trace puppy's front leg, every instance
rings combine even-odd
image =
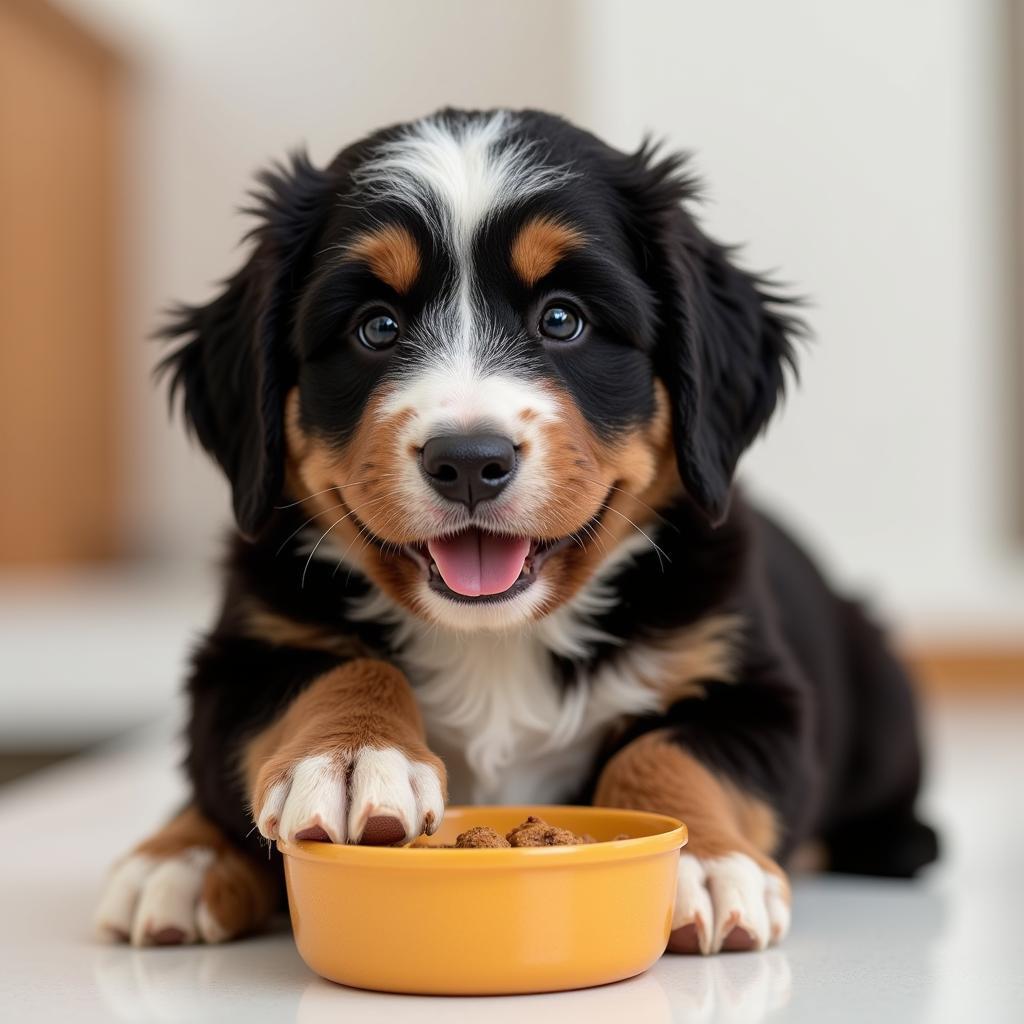
[[[363,658],[348,662],[318,678],[289,705],[278,720],[249,741],[244,754],[244,766],[254,821],[266,839],[307,839],[340,843],[392,844],[411,841],[424,832],[431,835],[441,823],[446,795],[446,774],[443,764],[426,746],[422,721],[409,684],[400,671],[384,662]]]
[[[779,837],[772,810],[763,802],[710,771],[663,730],[642,735],[618,752],[606,765],[597,784],[595,804],[632,808],[669,814],[686,822],[690,839],[680,856],[676,901],[668,950],[672,952],[709,954],[725,950],[761,949],[784,938],[790,922],[790,887],[784,870],[770,857]]]

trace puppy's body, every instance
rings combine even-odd
[[[190,766],[203,810],[235,835],[251,829],[244,787],[225,752],[278,711],[274,696],[302,686],[345,655],[368,653],[394,662],[407,674],[423,713],[431,749],[445,760],[453,802],[572,802],[589,799],[599,770],[610,753],[643,731],[671,726],[689,748],[702,751],[709,763],[769,801],[778,815],[780,859],[806,838],[830,839],[830,864],[844,870],[907,875],[931,859],[931,840],[912,815],[920,771],[910,687],[901,669],[857,605],[834,595],[806,555],[774,524],[736,500],[725,524],[711,531],[683,506],[663,510],[664,521],[651,528],[661,553],[641,539],[616,552],[584,592],[536,625],[505,634],[464,634],[424,624],[338,565],[333,547],[307,566],[309,539],[300,534],[278,555],[275,533],[264,546],[237,540],[230,562],[232,580],[221,623],[199,653],[193,683],[197,723],[216,723],[210,731],[193,732]],[[241,664],[245,682],[223,684]],[[300,524],[288,517],[280,526],[282,536]]]
[[[599,801],[673,812],[691,824],[691,843],[682,858],[672,948],[687,952],[765,946],[788,927],[788,888],[780,865],[803,839],[823,839],[836,868],[909,875],[934,857],[934,835],[914,817],[920,758],[907,678],[856,606],[834,595],[784,532],[729,494],[735,460],[772,413],[795,326],[772,294],[702,235],[682,206],[691,189],[675,161],[656,162],[647,150],[628,158],[547,114],[442,114],[351,146],[323,173],[299,162],[288,176],[269,179],[256,256],[210,306],[184,311],[173,332],[187,337],[170,361],[192,425],[231,479],[241,534],[233,544],[222,616],[195,656],[188,767],[199,816],[229,842],[259,855],[262,837],[394,842],[437,827],[447,784],[458,801]],[[211,883],[210,859],[188,860],[185,904],[167,916],[146,848],[118,870],[100,917],[109,929],[147,942],[226,937],[259,924],[255,910],[224,923],[210,908],[228,898]]]

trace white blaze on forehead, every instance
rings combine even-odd
[[[540,383],[521,353],[521,338],[496,326],[486,313],[477,310],[467,289],[459,297],[443,296],[432,304],[412,327],[404,341],[406,348],[419,356],[415,369],[403,376],[389,396],[381,411],[386,415],[410,409],[416,414],[406,430],[406,438],[421,444],[439,428],[473,428],[486,421],[518,440],[524,435],[520,415],[528,410],[534,419],[534,432],[542,421],[558,417],[558,405],[549,391]]]
[[[491,114],[462,117],[439,115],[412,123],[376,150],[375,156],[354,173],[355,184],[369,196],[406,205],[417,213],[449,254],[455,267],[445,292],[435,297],[403,339],[406,350],[421,356],[416,372],[392,393],[384,414],[410,408],[417,414],[403,432],[402,443],[422,444],[439,429],[470,429],[485,421],[518,440],[540,440],[540,421],[558,415],[554,399],[530,379],[518,353],[522,339],[515,331],[508,333],[493,322],[483,304],[473,263],[473,242],[481,228],[500,210],[567,181],[575,172],[563,165],[548,164],[540,141],[515,137],[516,116],[503,110]],[[518,418],[529,409],[534,419],[529,427]]]
[[[452,118],[439,115],[412,123],[395,138],[379,146],[375,157],[354,172],[355,183],[377,197],[404,203],[415,209],[448,243],[456,255],[467,252],[477,230],[491,215],[514,201],[519,201],[565,182],[573,174],[568,167],[547,165],[537,140],[515,139],[508,137],[516,122],[515,116],[505,111],[474,117]]]

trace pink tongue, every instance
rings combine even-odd
[[[472,528],[452,537],[429,540],[427,547],[446,585],[454,592],[469,597],[499,594],[508,589],[519,577],[530,548],[529,538],[510,538],[493,535]]]

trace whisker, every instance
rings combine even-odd
[[[368,528],[363,524],[340,557],[334,572],[344,563],[345,558],[355,542],[362,540],[363,544],[365,547],[370,545]],[[346,587],[348,586],[354,566],[349,566],[349,570],[345,582]],[[362,539],[365,532],[367,539],[363,540]]]
[[[334,528],[354,514],[359,510],[372,504],[376,504],[386,499],[390,495],[384,495],[360,504],[351,509],[328,527],[320,537],[310,552],[303,569],[300,585],[300,589],[304,588],[305,581],[309,567],[316,552],[322,542]],[[366,527],[361,527],[361,531]]]
[[[603,554],[607,554],[607,548],[602,537],[596,531],[594,525],[588,523],[583,525],[588,536],[599,546]],[[610,532],[605,524],[599,521],[596,525],[602,528],[611,536]]]
[[[578,476],[581,480],[622,494],[629,498],[648,511],[666,525],[677,532],[679,532],[679,528],[656,509],[640,499],[637,495],[625,489],[615,485],[608,485],[600,480],[583,476]]]
[[[642,536],[646,539],[658,555],[660,569],[664,572],[664,560],[671,564],[671,559],[663,549],[642,529],[634,522],[630,518],[605,503],[604,508],[623,519],[631,526]]]
[[[342,508],[347,507],[343,501],[332,506],[329,506],[319,511],[307,519],[284,540],[275,553],[275,558],[280,556],[284,549],[294,537],[304,529],[315,521],[321,514]]]
[[[341,508],[348,507],[344,500],[339,503],[319,510],[297,527],[282,543],[276,552],[274,557],[278,557],[291,540],[300,532],[316,520],[322,514]],[[364,507],[372,501],[376,501],[395,496],[399,493],[397,489],[392,490],[354,507],[359,508]],[[398,476],[398,474],[388,474],[388,476]]]
[[[300,584],[300,589],[304,589],[305,581],[309,566],[317,550],[322,542],[333,529],[352,514],[351,511],[333,523],[320,537],[310,552],[303,569]]]
[[[333,490],[340,490],[343,484],[336,484],[315,492],[313,492],[298,500],[287,504],[274,506],[274,510],[285,510],[293,507],[313,498],[329,492]]]
[[[344,559],[355,540],[359,539],[360,535],[365,532],[368,536],[370,532],[367,524],[360,524],[360,529],[338,560],[331,575],[332,580],[344,563]],[[402,509],[398,508],[393,510],[382,525],[381,529],[387,529],[401,513]],[[397,488],[383,495],[377,500],[383,500],[401,497],[401,493]],[[346,587],[351,577],[351,566],[349,574],[346,578]]]
[[[274,506],[275,510],[285,510],[294,507],[323,494],[327,493],[332,490],[339,490],[344,487],[353,487],[373,481],[394,478],[401,475],[397,473],[388,473],[365,478],[361,480],[349,481],[344,481],[338,484],[332,485],[319,491],[308,494],[296,501],[291,502],[287,504]]]
[[[679,528],[656,509],[643,501],[633,493],[612,484],[609,489],[616,491],[625,495],[650,512],[663,523],[679,533]]]
[[[370,533],[369,529],[364,525],[339,559],[332,573],[332,578],[336,575],[354,541],[360,539],[360,535],[365,531],[368,539]],[[391,512],[380,526],[380,531],[386,531],[398,519],[402,512],[402,508],[395,508]],[[389,542],[379,538],[382,552],[386,555],[392,547],[397,555],[404,545],[397,542]],[[345,582],[346,588],[350,581],[354,566],[349,566],[349,570]]]

